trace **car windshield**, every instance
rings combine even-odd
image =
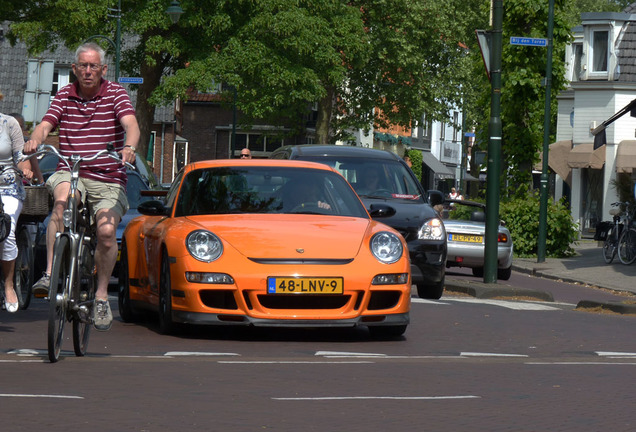
[[[321,156],[317,157],[303,156],[302,159],[326,164],[336,169],[349,181],[360,197],[367,198],[388,198],[421,201],[425,200],[415,179],[405,166],[394,160],[364,159],[356,159],[348,157],[341,157]]]
[[[345,180],[334,172],[306,168],[284,167],[237,167],[196,169],[184,177],[176,207],[175,216],[245,213],[296,213],[359,217],[368,218],[366,211],[358,198]]]

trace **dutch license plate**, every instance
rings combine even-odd
[[[472,243],[482,243],[483,241],[483,236],[477,235],[452,234],[449,234],[449,241],[463,242]]]
[[[268,294],[343,294],[343,277],[324,278],[320,277],[269,277],[267,290]]]

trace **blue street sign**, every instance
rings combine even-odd
[[[463,134],[465,135],[463,136],[468,137],[475,137],[475,133],[471,132],[467,132]]]
[[[143,84],[143,78],[141,77],[119,77],[119,83],[136,84]]]
[[[510,37],[510,44],[513,45],[534,46],[541,47],[547,47],[547,38],[539,38],[517,37]]]

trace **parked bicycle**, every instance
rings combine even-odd
[[[626,208],[627,204],[627,203],[617,202],[612,203],[612,207],[609,212],[612,217],[613,215],[613,221],[608,230],[605,224],[605,228],[606,231],[601,234],[605,236],[605,238],[602,251],[605,262],[609,264],[612,263],[617,253],[619,242],[627,216],[625,212],[621,209]],[[602,223],[607,224],[607,222]]]
[[[617,252],[620,261],[624,264],[629,265],[636,261],[636,228],[634,225],[634,213],[636,210],[636,205],[630,203],[625,212],[625,218],[624,227],[619,238]]]
[[[54,246],[54,255],[51,272],[49,294],[48,349],[49,360],[54,363],[59,359],[63,338],[65,321],[73,322],[73,345],[76,356],[85,356],[89,340],[97,281],[95,261],[96,235],[96,226],[92,220],[89,204],[81,201],[78,187],[80,166],[82,162],[91,161],[105,155],[121,160],[111,145],[91,156],[73,155],[67,158],[61,155],[57,149],[49,145],[41,145],[32,156],[50,152],[56,155],[69,169],[71,173],[70,188],[63,216],[64,231],[57,234]]]

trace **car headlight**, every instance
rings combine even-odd
[[[197,260],[205,262],[212,262],[219,258],[223,252],[223,246],[221,240],[211,232],[203,230],[198,230],[190,233],[186,238],[186,247],[189,253]]]
[[[434,218],[429,220],[422,226],[418,232],[418,239],[423,240],[441,240],[445,239],[446,235],[443,223],[439,218]]]
[[[370,247],[372,253],[381,263],[390,264],[397,262],[402,257],[403,251],[402,242],[398,236],[389,232],[381,232],[376,234],[371,238]]]

